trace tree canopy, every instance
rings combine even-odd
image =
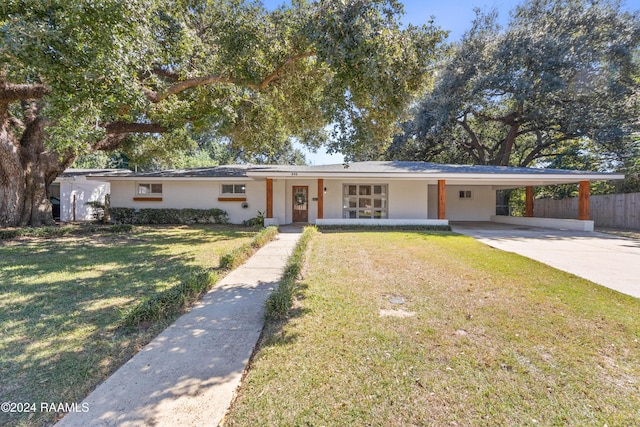
[[[618,162],[624,162],[637,153],[629,136],[637,127],[640,114],[640,20],[638,13],[622,12],[619,2],[603,0],[529,0],[514,9],[506,29],[498,25],[496,12],[478,12],[471,29],[453,49],[450,57],[440,65],[435,86],[415,110],[415,118],[403,124],[404,132],[396,138],[387,155],[391,157],[478,164],[527,166],[541,162],[557,162],[564,154],[568,160],[571,154],[597,153]]]
[[[199,132],[206,132],[217,138],[227,137],[236,149],[249,153],[286,152],[292,137],[313,148],[332,139],[334,148],[385,147],[413,96],[428,84],[430,65],[445,34],[434,26],[401,26],[402,5],[396,0],[296,1],[269,12],[257,1],[231,0],[48,0],[7,0],[0,5],[0,226],[51,223],[47,189],[56,176],[83,154],[120,148],[125,144],[135,144],[137,150],[168,153],[195,149]]]

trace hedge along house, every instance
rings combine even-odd
[[[88,178],[111,183],[111,206],[131,208],[169,208],[222,209],[228,212],[230,223],[239,223],[256,216],[259,211],[264,213],[265,225],[281,225],[295,223],[326,225],[358,224],[363,225],[448,225],[450,221],[496,221],[581,230],[593,230],[593,222],[589,220],[589,190],[591,181],[623,179],[621,174],[561,170],[485,166],[447,165],[423,162],[360,162],[322,166],[231,165],[205,168],[139,173],[93,175]],[[533,186],[579,183],[581,204],[575,220],[539,218],[533,218]],[[496,216],[496,190],[527,188],[526,218]]]

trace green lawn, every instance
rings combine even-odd
[[[0,375],[0,402],[42,402],[76,402],[84,397],[111,372],[129,358],[171,321],[143,325],[143,329],[125,332],[117,327],[123,316],[143,298],[176,285],[193,270],[204,268],[217,268],[221,255],[251,240],[255,232],[245,228],[218,226],[185,227],[139,227],[129,234],[100,233],[89,235],[70,235],[53,239],[27,238],[0,241]],[[0,413],[0,425],[43,425],[55,419],[56,413],[10,414]]]
[[[640,415],[640,301],[530,260],[485,246],[470,238],[449,233],[387,232],[321,233],[312,242],[300,295],[287,322],[270,324],[225,425],[230,426],[316,425],[321,426],[367,425],[380,426],[432,425],[509,426],[612,426],[637,425]],[[392,304],[391,298],[402,298],[406,304]]]

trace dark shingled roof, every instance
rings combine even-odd
[[[289,172],[334,173],[344,172],[361,173],[433,173],[488,174],[556,174],[578,175],[586,173],[593,174],[599,174],[595,172],[572,170],[496,166],[474,165],[457,165],[410,161],[368,161],[314,166],[270,166],[265,171]],[[255,172],[260,171],[259,167],[249,168],[249,172]]]
[[[126,175],[132,172],[127,169],[93,169],[69,168],[59,175],[61,177],[69,177],[91,175],[102,175],[115,176]]]
[[[585,174],[596,175],[602,174],[604,178],[610,174],[586,171],[498,166],[468,165],[456,165],[425,162],[397,161],[369,161],[365,162],[359,162],[311,166],[287,165],[225,165],[210,167],[142,172],[136,173],[131,171],[117,170],[109,170],[104,173],[93,171],[89,175],[96,176],[103,176],[162,178],[189,178],[238,177],[246,177],[248,172],[261,174],[270,172],[279,173],[295,172],[321,174],[342,173],[391,173],[458,174],[501,174],[546,175],[581,175]]]
[[[131,177],[170,178],[213,177],[246,177],[246,171],[253,166],[250,165],[224,165],[220,166],[182,169],[152,171],[150,172],[138,172],[126,171],[129,173],[119,174],[101,174],[103,173],[90,174],[93,176],[116,176]]]

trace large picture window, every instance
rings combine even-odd
[[[388,200],[387,185],[377,184],[347,184],[343,186],[343,218],[353,218],[382,219],[388,217],[387,200]]]

